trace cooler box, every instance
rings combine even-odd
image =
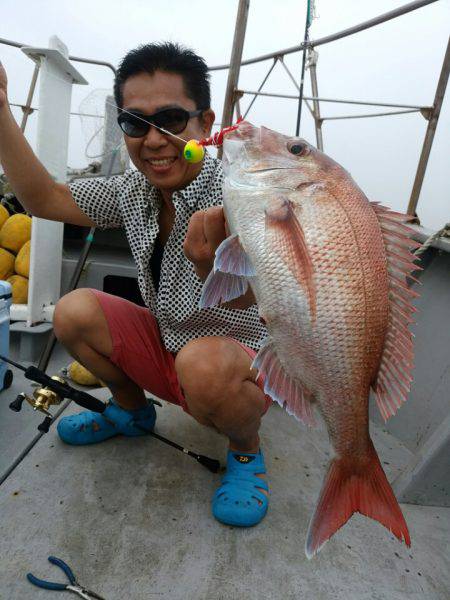
[[[9,339],[10,317],[10,307],[12,303],[12,293],[10,283],[4,281],[0,281],[0,354],[8,358],[9,358]],[[13,379],[13,374],[5,362],[0,360],[0,390],[9,388]]]

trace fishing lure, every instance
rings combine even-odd
[[[186,160],[191,163],[197,163],[204,159],[205,151],[204,146],[222,146],[224,135],[232,131],[236,130],[243,118],[240,116],[235,125],[224,128],[210,137],[199,140],[192,139],[187,142],[183,151],[183,155]]]

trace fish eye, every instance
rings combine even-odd
[[[304,155],[307,149],[307,145],[305,143],[297,142],[292,142],[288,144],[288,148],[289,152],[297,156]]]

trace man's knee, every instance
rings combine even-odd
[[[95,323],[98,318],[99,305],[95,297],[89,289],[77,289],[64,296],[56,303],[53,321],[54,332],[57,338],[62,342],[70,342],[75,336],[80,337],[87,330],[95,327]]]
[[[243,375],[250,367],[250,358],[245,366],[241,364],[243,358],[240,352],[240,347],[232,341],[218,337],[207,337],[193,340],[181,349],[177,355],[175,362],[175,366],[180,384],[187,398],[195,398],[200,401],[207,400],[212,403],[232,394],[238,393],[243,381]]]

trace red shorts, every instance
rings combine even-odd
[[[122,298],[93,289],[89,289],[97,298],[106,319],[113,344],[113,348],[110,360],[117,366],[133,381],[143,389],[162,399],[181,406],[188,413],[188,407],[178,380],[175,368],[175,354],[165,349],[156,319],[147,308],[142,307]],[[257,354],[254,350],[233,339],[238,344],[243,348],[252,359]],[[267,394],[264,414],[272,402],[271,398]],[[261,376],[255,383],[263,390],[264,381]]]

